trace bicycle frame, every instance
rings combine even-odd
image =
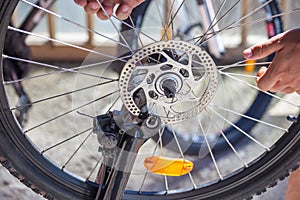
[[[211,54],[216,58],[220,59],[225,52],[225,48],[220,35],[215,33],[219,32],[219,27],[217,23],[216,22],[216,14],[214,10],[213,5],[211,0],[196,0],[197,5],[198,7],[198,11],[200,16],[201,22],[200,22],[202,30],[204,33],[204,35],[214,35],[216,36],[210,38],[207,42],[208,49]],[[190,24],[187,8],[183,7],[183,8],[179,10],[177,16],[176,14],[176,18],[178,18],[181,23],[179,31],[181,33],[186,33],[191,27],[188,25]],[[175,6],[178,7],[183,3],[183,0],[179,0],[175,1]],[[207,38],[202,38],[201,41],[203,41]]]
[[[216,35],[208,40],[207,40],[209,52],[219,59],[225,53],[225,49],[224,45],[221,41],[221,36],[218,34],[214,34],[219,31],[219,27],[217,23],[216,22],[216,15],[211,0],[197,0],[199,7],[199,13],[201,17],[203,30],[206,30],[205,35],[207,34],[211,35],[209,34]],[[204,40],[207,38],[203,38]]]

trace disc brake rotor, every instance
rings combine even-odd
[[[216,66],[213,60],[207,52],[200,47],[186,42],[169,40],[168,42],[160,41],[144,47],[135,53],[132,57],[125,65],[121,73],[119,83],[121,97],[125,106],[132,115],[137,116],[147,113],[160,116],[162,123],[166,124],[175,122],[179,122],[193,117],[198,114],[211,102],[213,97],[216,92],[218,83],[218,75]]]

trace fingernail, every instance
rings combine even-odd
[[[91,2],[90,5],[91,9],[95,10],[99,8],[99,6],[97,2]]]
[[[120,12],[117,12],[117,16],[120,20],[124,20],[127,19],[131,11],[131,7],[128,5],[127,4],[123,4],[122,6],[121,4],[120,10],[117,10]]]
[[[122,12],[127,14],[127,13],[129,10],[130,9],[129,6],[123,6],[122,8]]]
[[[87,1],[85,0],[81,0],[77,1],[79,5],[84,7],[85,5],[86,7]]]
[[[248,58],[251,58],[253,55],[252,51],[249,47],[249,49],[244,50],[243,54]]]

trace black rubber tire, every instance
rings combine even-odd
[[[0,100],[0,161],[8,170],[22,182],[36,192],[48,199],[94,199],[96,194],[98,185],[91,182],[84,182],[62,171],[39,153],[22,132],[19,126],[17,126],[13,115],[10,110],[5,96],[1,95]],[[270,152],[263,155],[260,159],[253,163],[247,168],[238,172],[222,181],[217,182],[205,187],[190,191],[183,191],[180,193],[164,195],[154,194],[140,194],[130,191],[126,191],[124,198],[129,200],[140,199],[223,199],[240,199],[251,196],[255,192],[259,192],[264,188],[288,175],[292,169],[294,169],[299,165],[300,155],[300,121],[296,120],[289,130],[273,147]],[[10,18],[18,0],[0,0],[0,48],[2,53],[4,43],[6,30],[10,20]],[[5,90],[2,83],[0,89],[1,93]],[[3,73],[2,62],[3,57],[1,57],[1,73]],[[0,80],[3,84],[3,77],[1,76]]]

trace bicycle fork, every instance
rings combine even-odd
[[[133,119],[131,115],[127,112],[116,111],[103,115],[97,116],[94,121],[94,131],[97,135],[98,141],[100,145],[99,150],[101,152],[103,160],[97,176],[97,181],[99,184],[98,192],[95,200],[118,200],[122,199],[123,195],[139,149],[146,140],[156,134],[157,134],[160,126],[160,118],[153,116],[148,116],[145,120],[137,119]]]

